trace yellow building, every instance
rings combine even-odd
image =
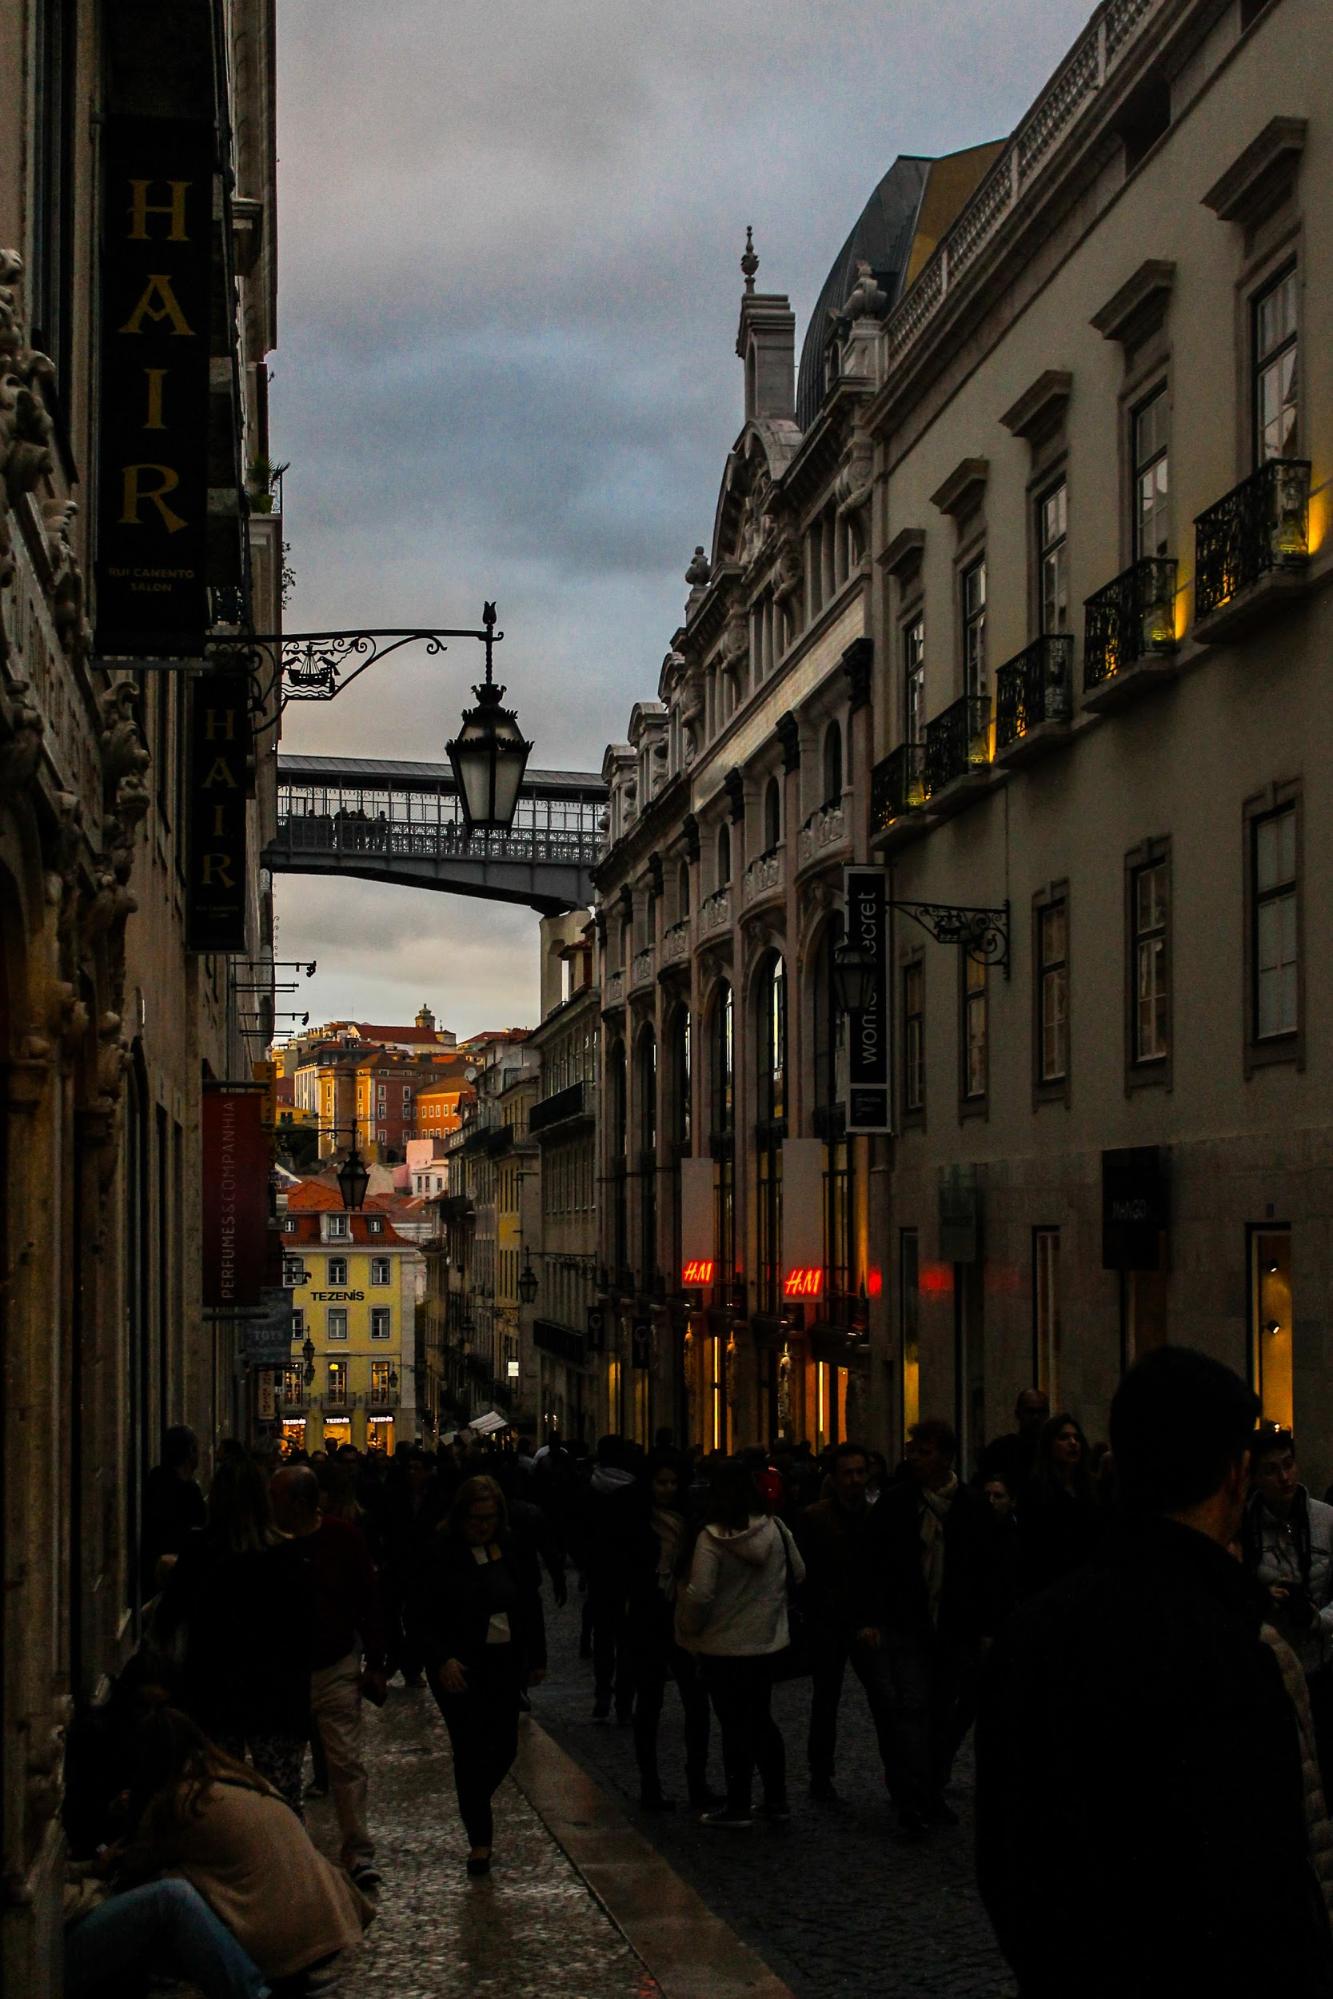
[[[415,1438],[415,1335],[412,1266],[415,1251],[382,1213],[346,1213],[340,1209],[288,1212],[283,1221],[284,1277],[293,1305],[293,1353],[282,1384],[281,1413],[284,1440],[311,1451],[346,1443],[391,1454],[397,1441]]]

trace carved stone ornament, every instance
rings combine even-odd
[[[777,554],[773,592],[776,601],[783,602],[799,591],[803,578],[803,567],[801,554],[798,546],[792,538],[788,537],[781,542]]]
[[[25,679],[11,682],[7,695],[0,691],[0,793],[13,796],[30,782],[40,763],[44,732],[43,718],[37,706],[27,699],[30,684]],[[0,516],[0,549],[6,547],[4,521]],[[0,630],[0,660],[5,657],[3,632]],[[3,565],[0,561],[0,583],[3,583]]]
[[[9,513],[53,469],[51,445],[53,426],[39,391],[39,383],[55,373],[48,358],[28,348],[17,301],[17,282],[22,272],[22,261],[16,251],[0,248],[0,589],[10,585],[15,571]],[[0,661],[8,656],[8,639],[0,625]]]
[[[863,318],[882,318],[887,311],[889,302],[887,295],[878,283],[871,265],[866,260],[858,260],[856,266],[856,284],[843,306],[841,317],[850,322]]]
[[[685,579],[692,589],[704,589],[711,579],[711,563],[702,545],[696,545],[692,559],[685,573]]]
[[[854,428],[837,477],[835,492],[839,516],[861,510],[869,501],[872,493],[874,472],[874,447],[869,435],[859,428]]]
[[[738,607],[729,612],[724,629],[723,640],[724,663],[729,670],[734,670],[748,658],[749,646],[748,624],[744,611]]]

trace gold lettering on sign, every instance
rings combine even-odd
[[[225,854],[205,854],[202,858],[202,883],[203,887],[220,886],[233,891],[238,885],[232,873],[232,858]]]
[[[224,785],[234,790],[239,789],[237,782],[226,759],[218,756],[203,779],[201,788],[206,789],[218,785]]]
[[[236,730],[236,711],[232,709],[217,710],[208,708],[205,717],[205,740],[210,741],[216,740],[220,737],[227,740],[235,740]]]
[[[157,507],[167,532],[173,533],[186,526],[186,521],[167,505],[164,496],[179,485],[179,474],[170,467],[158,463],[125,466],[123,474],[123,508],[120,520],[122,525],[142,525],[140,510],[146,502]],[[141,485],[141,475],[154,473],[161,476],[156,488],[150,489]]]
[[[185,226],[186,216],[186,194],[192,182],[172,180],[164,183],[170,190],[170,201],[164,204],[148,202],[149,189],[158,184],[148,180],[131,179],[130,229],[127,240],[148,240],[147,218],[151,215],[169,216],[172,224],[164,240],[182,242],[188,240]]]
[[[141,297],[124,325],[118,330],[122,333],[141,335],[145,319],[156,323],[169,320],[174,335],[193,337],[193,330],[187,322],[173,289],[170,277],[165,274],[150,274]]]
[[[143,428],[149,430],[161,430],[166,428],[163,418],[163,394],[162,385],[167,373],[167,369],[153,368],[144,370],[147,386],[147,410]]]

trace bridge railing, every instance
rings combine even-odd
[[[507,832],[481,831],[469,833],[460,819],[431,823],[351,812],[292,812],[279,816],[272,846],[294,853],[336,853],[349,856],[382,856],[387,860],[431,859],[592,867],[602,856],[602,838],[595,830],[516,825]]]

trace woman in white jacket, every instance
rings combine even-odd
[[[681,1644],[701,1656],[704,1678],[720,1725],[727,1792],[725,1807],[702,1814],[701,1824],[724,1828],[750,1827],[753,1772],[758,1766],[767,1818],[784,1821],[788,1816],[784,1741],[770,1711],[774,1658],[788,1646],[787,1587],[804,1579],[804,1564],[787,1529],[770,1515],[747,1466],[731,1459],[712,1469],[706,1522],[696,1542],[687,1583],[677,1599],[677,1629]]]

